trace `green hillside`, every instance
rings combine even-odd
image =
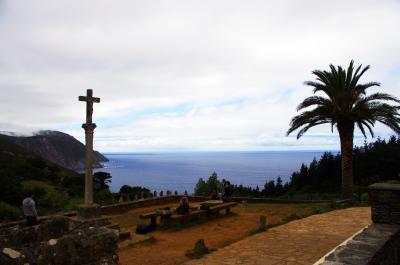
[[[38,208],[40,214],[44,214],[54,212],[61,210],[74,202],[78,203],[83,194],[84,180],[83,175],[77,173],[73,171],[59,166],[42,158],[23,148],[7,140],[7,138],[0,136],[0,184],[2,191],[0,194],[0,220],[14,219],[20,215],[20,207],[25,193],[29,190],[33,192]]]

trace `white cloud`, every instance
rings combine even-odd
[[[400,37],[398,33],[400,3],[396,1],[338,1],[334,2],[310,1],[216,1],[72,1],[15,1],[0,2],[0,33],[3,37],[0,46],[0,130],[31,128],[62,129],[82,139],[83,131],[80,126],[84,119],[84,105],[76,99],[88,88],[93,88],[95,95],[101,97],[102,102],[95,105],[96,135],[96,147],[104,151],[123,151],[207,149],[255,149],[338,148],[338,138],[314,136],[330,132],[329,126],[310,130],[310,136],[298,141],[285,135],[290,119],[295,113],[295,106],[312,91],[301,83],[313,78],[310,73],[314,69],[325,69],[329,63],[347,65],[352,58],[358,63],[371,64],[373,68],[366,74],[365,81],[376,80],[382,83],[382,90],[400,97]],[[379,125],[377,135],[388,136],[389,130]],[[235,104],[221,104],[240,98],[246,99]],[[182,111],[172,112],[182,104],[188,106]]]

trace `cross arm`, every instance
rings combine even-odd
[[[89,98],[85,96],[79,96],[79,101],[83,101],[90,102],[98,103],[100,102],[100,98],[93,97],[89,97]]]

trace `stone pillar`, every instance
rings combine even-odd
[[[86,149],[86,164],[85,185],[85,193],[84,200],[85,204],[93,204],[93,137],[94,129],[96,128],[96,124],[92,123],[90,124],[83,124],[82,127],[85,131]]]
[[[371,206],[371,210],[372,220],[374,223],[393,224],[400,225],[400,184],[395,184],[377,183],[369,186],[369,198]]]

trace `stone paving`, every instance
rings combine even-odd
[[[371,215],[369,207],[358,207],[341,210],[337,210],[323,214],[315,215],[270,229],[266,232],[260,233],[249,237],[205,256],[202,259],[192,260],[186,263],[186,265],[220,265],[229,264],[270,265],[309,265],[316,262],[335,247],[360,230],[371,223]],[[205,242],[207,245],[207,240],[205,237]]]

